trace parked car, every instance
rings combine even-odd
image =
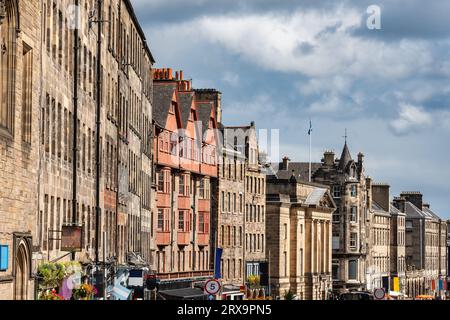
[[[374,300],[374,296],[370,293],[366,292],[351,292],[347,293],[344,293],[340,295],[340,300]]]

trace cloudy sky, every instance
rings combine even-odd
[[[347,127],[349,147],[354,157],[360,151],[366,155],[367,173],[379,182],[389,182],[394,196],[403,190],[423,192],[425,199],[440,216],[450,218],[450,41],[450,0],[436,0],[426,3],[420,0],[367,0],[342,1],[284,0],[132,0],[156,61],[156,67],[171,67],[176,70],[184,70],[185,77],[192,78],[195,88],[218,88],[223,94],[223,114],[225,123],[231,125],[244,124],[254,120],[259,128],[280,129],[280,154],[297,161],[309,161],[307,128],[311,117],[313,125],[313,160],[320,161],[324,150],[331,149],[340,155],[344,143],[343,136]],[[370,5],[377,5],[381,10],[381,29],[369,29],[366,22],[370,15],[367,10]]]

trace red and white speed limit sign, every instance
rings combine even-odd
[[[385,289],[381,288],[378,288],[374,290],[374,297],[378,300],[384,300],[386,295],[386,293]]]
[[[208,280],[205,284],[204,290],[206,294],[215,295],[219,293],[221,288],[221,285],[219,281],[214,279],[210,279],[212,280]]]

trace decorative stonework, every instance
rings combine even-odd
[[[5,0],[0,0],[0,25],[2,24],[3,20],[6,16],[6,7]]]

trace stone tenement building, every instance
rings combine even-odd
[[[390,224],[390,266],[391,286],[392,290],[405,294],[406,294],[406,255],[405,242],[406,236],[405,232],[406,220],[406,214],[396,208],[392,201],[390,204],[390,217],[391,215]]]
[[[238,145],[238,138],[235,139],[235,129],[225,127],[221,129],[221,152],[219,153],[222,157],[218,165],[218,178],[212,186],[211,189],[213,193],[213,214],[211,218],[212,244],[212,251],[218,247],[222,248],[221,269],[223,284],[229,287],[236,287],[241,286],[244,282],[244,231],[245,225],[244,221],[245,213],[245,170],[246,164],[245,151],[243,145]]]
[[[218,166],[219,174],[218,185],[213,186],[216,201],[213,202],[214,211],[217,215],[212,218],[213,223],[212,227],[217,233],[217,238],[214,244],[223,249],[221,264],[222,276],[226,285],[239,286],[246,282],[250,275],[261,276],[261,264],[266,262],[265,237],[265,176],[262,172],[258,157],[259,151],[255,125],[253,121],[249,126],[222,127],[221,133],[222,137],[222,158]]]
[[[261,264],[266,262],[266,252],[265,245],[266,223],[265,219],[266,213],[266,194],[265,190],[266,186],[265,175],[262,171],[261,165],[259,161],[259,149],[255,125],[253,121],[249,127],[236,128],[245,131],[244,149],[246,157],[245,184],[245,225],[244,229],[245,235],[245,247],[244,256],[246,277],[253,275],[260,275]]]
[[[406,236],[405,240],[406,252],[406,294],[412,298],[420,294],[442,295],[444,290],[444,284],[447,274],[447,254],[446,250],[447,230],[447,222],[443,220],[431,210],[429,205],[423,202],[423,195],[419,192],[404,192],[399,195],[401,196],[394,199],[394,205],[401,211],[406,213],[406,223],[405,228]]]
[[[279,171],[276,167],[272,169],[274,173],[267,176],[267,207],[266,211],[267,245],[266,251],[270,260],[270,279],[272,291],[275,295],[282,297],[289,291],[296,295],[301,299],[316,300],[326,299],[332,287],[331,271],[332,265],[332,214],[336,207],[326,186],[302,182],[298,172],[293,166],[293,171],[283,170]]]
[[[216,118],[218,97],[213,94],[207,99],[202,95],[203,91],[197,91],[192,88],[190,80],[184,80],[182,71],[176,73],[174,78],[172,69],[156,69],[154,73],[154,107],[153,116],[155,124],[154,148],[158,190],[157,195],[157,223],[156,234],[157,256],[156,265],[158,276],[161,280],[160,290],[178,288],[180,281],[185,280],[188,288],[192,281],[204,279],[212,275],[210,240],[211,194],[211,185],[217,177],[216,133],[217,125]]]
[[[369,209],[370,230],[368,238],[368,246],[366,268],[366,285],[368,290],[372,291],[376,288],[384,288],[388,291],[392,287],[390,283],[391,255],[391,243],[390,239],[391,235],[390,194],[389,195],[390,185],[378,183],[374,183],[369,176],[366,180],[367,196],[367,206]]]
[[[54,1],[48,0],[42,3],[43,20],[42,57],[42,88],[40,122],[40,165],[37,240],[40,248],[51,260],[64,254],[60,249],[60,242],[51,239],[57,238],[62,225],[73,223],[83,225],[83,250],[76,258],[89,263],[95,258],[94,249],[98,240],[100,261],[115,257],[120,264],[126,263],[128,254],[137,252],[148,264],[152,262],[153,219],[151,213],[152,152],[150,139],[152,118],[152,87],[151,68],[154,61],[129,0],[103,0],[102,20],[110,22],[102,24],[103,44],[101,54],[101,88],[97,81],[97,25],[89,23],[89,15],[96,7],[96,1],[82,1],[79,12],[78,49],[78,70],[74,70],[75,28],[71,28],[72,11],[68,10],[75,1],[63,0]],[[100,138],[101,169],[100,182],[100,239],[95,239],[96,203],[96,160],[95,153],[97,120],[101,121]],[[77,161],[76,165],[77,189],[76,199],[72,196],[73,168],[74,100],[77,104]],[[101,118],[96,120],[97,91],[101,89]],[[79,84],[74,91],[74,80]],[[76,212],[71,208],[76,201]],[[105,246],[106,257],[102,255]]]
[[[325,152],[322,163],[313,165],[314,171],[312,175],[313,181],[328,186],[338,209],[333,214],[333,289],[339,290],[344,289],[349,290],[354,289],[361,290],[366,287],[366,258],[368,246],[367,239],[369,232],[369,218],[367,204],[367,195],[364,162],[364,155],[359,152],[357,161],[353,160],[349,151],[347,143],[345,143],[341,157],[336,160],[334,152]]]
[[[41,44],[40,5],[37,1],[0,0],[0,180],[2,185],[0,189],[0,300],[8,299],[32,299],[34,291],[32,252],[34,246],[39,245],[35,230],[37,206],[37,180],[39,164],[39,111],[41,86],[40,75]]]

